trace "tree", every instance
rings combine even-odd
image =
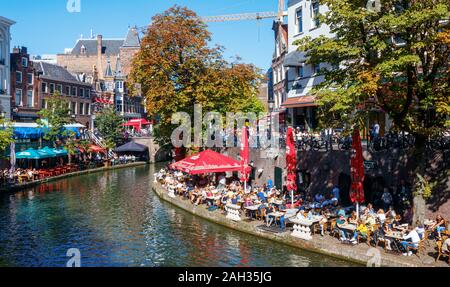
[[[105,142],[107,149],[113,149],[116,145],[123,137],[123,131],[124,133],[123,124],[123,117],[116,113],[115,109],[112,107],[108,107],[101,110],[99,114],[96,115],[95,125]]]
[[[38,112],[38,114],[41,118],[37,120],[38,125],[45,128],[44,139],[52,142],[56,145],[57,142],[65,138],[69,138],[73,136],[72,132],[66,129],[65,130],[65,126],[71,123],[70,111],[69,103],[66,99],[57,92],[53,96],[48,99],[47,103],[47,107]]]
[[[0,153],[2,156],[4,152],[14,141],[13,134],[13,130],[9,121],[8,121],[4,118],[0,118]]]
[[[415,165],[415,174],[419,175],[413,182],[417,191],[420,185],[419,176],[424,175],[426,167],[425,148],[427,139],[440,134],[444,129],[449,127],[450,106],[449,91],[449,70],[448,63],[450,47],[449,20],[450,16],[448,0],[381,0],[379,9],[366,9],[366,1],[356,0],[322,0],[321,4],[327,5],[329,10],[318,19],[329,26],[334,37],[321,36],[315,39],[307,37],[297,42],[300,51],[306,52],[311,64],[328,63],[327,67],[322,68],[321,72],[325,77],[325,81],[314,90],[320,104],[321,122],[328,125],[335,121],[345,122],[350,125],[361,122],[366,118],[371,105],[383,110],[393,121],[397,129],[411,133],[416,138],[413,154]],[[424,219],[425,205],[421,194],[417,192],[414,200],[415,210],[415,219]]]
[[[258,112],[263,111],[263,105],[256,99],[260,77],[257,69],[253,66],[240,63],[229,63],[223,59],[221,47],[209,47],[208,44],[211,38],[206,26],[193,11],[177,6],[175,6],[166,11],[153,17],[152,22],[141,42],[141,49],[135,57],[130,77],[132,82],[139,85],[146,100],[148,113],[152,116],[157,116],[160,120],[160,124],[155,127],[155,135],[161,144],[167,143],[174,128],[171,124],[171,114],[178,112],[186,112],[192,116],[195,103],[203,106],[203,112],[211,111],[222,112],[253,111]]]

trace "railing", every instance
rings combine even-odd
[[[98,137],[91,131],[88,131],[89,138],[97,145],[105,149],[107,149],[107,147],[103,140],[102,140]],[[108,150],[108,157],[111,158],[115,157],[116,154],[110,150]]]

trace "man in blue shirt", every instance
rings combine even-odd
[[[273,180],[269,177],[268,181],[267,182],[267,187],[268,189],[272,189],[273,187]]]

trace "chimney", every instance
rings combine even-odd
[[[14,47],[12,53],[15,54],[19,54],[20,52],[20,51],[19,47]]]
[[[102,54],[103,48],[102,39],[102,35],[97,35],[97,66],[100,78],[104,77],[103,76],[103,67],[102,62],[103,64]]]

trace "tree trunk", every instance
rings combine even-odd
[[[420,183],[417,174],[419,174],[425,178],[426,166],[427,157],[426,156],[426,138],[421,135],[415,137],[416,140],[412,159],[414,163],[413,186],[413,219],[412,223],[415,227],[417,222],[423,224],[425,219],[426,203],[422,193]]]

